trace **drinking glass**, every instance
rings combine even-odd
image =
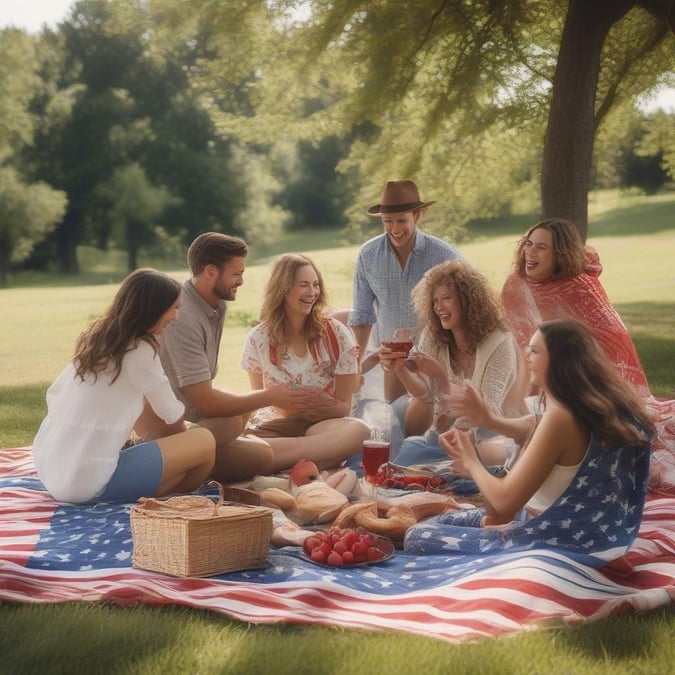
[[[382,345],[392,350],[392,352],[403,352],[407,357],[413,345],[410,328],[397,328],[394,332],[391,340],[383,340]]]
[[[466,392],[466,385],[453,380],[449,386],[449,391],[441,396],[443,403],[444,410],[451,416],[455,418],[453,426],[460,428],[466,429],[471,427],[466,418],[457,415],[457,405],[462,402]]]
[[[382,467],[388,465],[390,457],[390,439],[388,429],[373,428],[370,438],[364,441],[362,449],[362,464],[364,471],[364,477],[366,481],[371,487],[373,499],[377,502],[377,487],[378,475]]]

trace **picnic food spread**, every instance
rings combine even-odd
[[[292,469],[287,477],[256,477],[250,488],[260,496],[260,504],[278,509],[277,513],[286,520],[279,519],[273,540],[278,545],[297,545],[306,527],[324,523],[340,528],[364,529],[374,536],[384,536],[400,547],[407,530],[420,521],[447,511],[463,508],[453,497],[446,480],[432,471],[386,464],[378,474],[378,485],[382,488],[376,502],[352,469],[345,468],[333,473],[319,472],[313,463],[302,460]]]
[[[259,476],[246,486],[218,486],[221,505],[224,498],[234,503],[266,507],[273,515],[273,532],[268,542],[278,546],[302,546],[304,557],[313,562],[333,567],[346,567],[380,562],[392,557],[396,546],[400,547],[408,529],[422,520],[447,511],[463,508],[449,492],[445,479],[430,471],[385,464],[377,475],[377,483],[382,489],[375,502],[352,469],[345,468],[333,473],[320,472],[314,463],[301,459],[287,475]],[[328,530],[314,531],[313,526],[330,523]],[[205,497],[183,497],[182,500],[205,500]]]

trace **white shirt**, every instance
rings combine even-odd
[[[50,494],[57,500],[76,503],[89,501],[104,489],[115,470],[121,448],[128,439],[135,423],[143,410],[145,397],[159,417],[169,423],[175,422],[184,414],[184,406],[176,399],[157,355],[148,343],[140,341],[137,346],[125,354],[119,376],[113,384],[110,372],[99,373],[95,381],[90,373],[83,382],[76,375],[73,363],[68,364],[46,393],[48,413],[41,425],[33,442],[33,454],[38,475]]]

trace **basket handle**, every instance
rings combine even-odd
[[[214,502],[214,507],[213,518],[217,515],[220,508],[224,503],[224,490],[222,485],[219,481],[212,480],[207,483],[207,487],[213,486],[217,487],[219,493],[217,501]]]

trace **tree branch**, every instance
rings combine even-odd
[[[626,59],[621,66],[617,75],[600,103],[597,107],[595,115],[595,121],[596,129],[606,116],[616,101],[618,90],[625,76],[636,61],[646,56],[660,44],[669,34],[669,30],[666,24],[661,24],[651,37],[630,60]]]

